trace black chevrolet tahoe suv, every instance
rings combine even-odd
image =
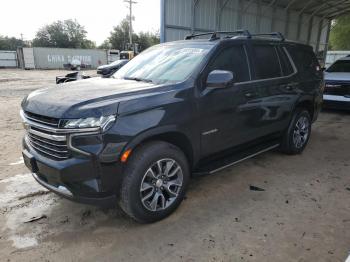
[[[167,216],[177,208],[184,197],[191,176],[214,173],[241,161],[275,148],[289,154],[297,154],[303,151],[310,137],[311,125],[317,118],[321,105],[324,82],[322,70],[310,46],[285,40],[281,34],[252,35],[247,31],[231,32],[220,32],[188,36],[185,40],[161,44],[151,47],[132,60],[110,78],[92,78],[32,92],[23,100],[21,114],[26,131],[23,141],[23,155],[25,163],[38,183],[61,196],[79,202],[98,205],[112,205],[118,203],[129,216],[140,222],[154,222]],[[205,35],[209,35],[209,39],[204,39]]]

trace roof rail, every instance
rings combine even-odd
[[[235,31],[223,31],[211,32],[195,34],[187,35],[185,38],[185,40],[189,40],[200,36],[211,35],[210,39],[209,40],[211,41],[219,39],[221,39],[216,35],[221,34],[234,34],[243,35],[247,37],[247,38],[251,38],[251,36],[252,36],[248,30],[237,30]]]
[[[211,38],[210,39],[214,38],[212,37],[217,35],[216,34],[215,32],[208,32],[206,33],[193,34],[185,36],[185,40],[189,40],[196,37],[208,35],[211,35]]]
[[[237,30],[235,31],[220,31],[203,33],[187,35],[185,38],[185,40],[189,40],[200,36],[210,35],[210,39],[209,40],[211,41],[219,39],[218,35],[223,34],[229,35],[225,38],[231,38],[234,37],[230,35],[241,35],[246,37],[250,39],[250,38],[254,37],[267,36],[278,38],[281,41],[285,41],[285,38],[283,34],[279,32],[264,33],[252,34],[247,30]]]
[[[279,39],[281,40],[279,41],[285,41],[285,38],[283,34],[279,32],[274,32],[270,33],[262,33],[250,35],[253,37],[258,36],[256,37],[263,36],[268,36],[275,37]]]

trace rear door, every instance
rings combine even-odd
[[[252,139],[276,134],[277,135],[287,127],[290,113],[297,98],[298,80],[296,74],[296,69],[284,47],[276,42],[261,42],[257,41],[251,44],[254,81],[254,86],[257,90],[256,97],[259,103],[259,112],[254,120],[254,131]]]

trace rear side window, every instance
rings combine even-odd
[[[308,76],[317,74],[320,70],[320,66],[318,61],[316,57],[311,48],[310,49],[301,47],[293,46],[288,46],[287,49],[292,57],[292,58],[297,66],[299,71],[302,76]]]
[[[294,73],[294,70],[289,58],[288,57],[284,48],[279,48],[281,49],[278,49],[279,56],[281,64],[282,70],[284,76],[288,76]]]
[[[236,82],[242,82],[250,80],[250,73],[246,54],[243,45],[235,45],[222,50],[212,63],[209,68],[209,72],[215,70],[222,70],[231,71],[234,75],[236,79]]]
[[[270,45],[254,45],[253,48],[254,48],[255,56],[254,63],[256,75],[257,79],[266,79],[280,77],[282,76],[281,68],[279,59],[277,53],[277,51],[275,47]]]

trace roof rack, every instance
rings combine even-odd
[[[237,30],[235,31],[221,31],[202,33],[196,34],[192,34],[185,37],[185,40],[189,40],[200,36],[210,35],[210,39],[208,40],[212,41],[220,39],[220,37],[218,37],[218,35],[223,34],[227,34],[226,38],[230,38],[234,37],[230,35],[241,35],[246,37],[250,39],[250,38],[255,37],[268,36],[277,38],[281,41],[285,41],[285,38],[283,34],[279,32],[263,33],[256,34],[252,34],[247,30]]]
[[[275,37],[281,40],[281,41],[285,41],[285,38],[283,34],[279,32],[274,32],[270,33],[264,33],[254,34],[252,35],[253,37],[258,36],[256,37],[263,36],[268,36]]]
[[[247,30],[237,30],[235,31],[220,31],[204,33],[194,34],[189,35],[185,37],[185,40],[189,40],[200,36],[211,35],[210,39],[209,40],[211,41],[216,40],[221,38],[216,35],[221,34],[233,34],[246,36],[247,38],[251,38],[251,35],[249,31]]]

